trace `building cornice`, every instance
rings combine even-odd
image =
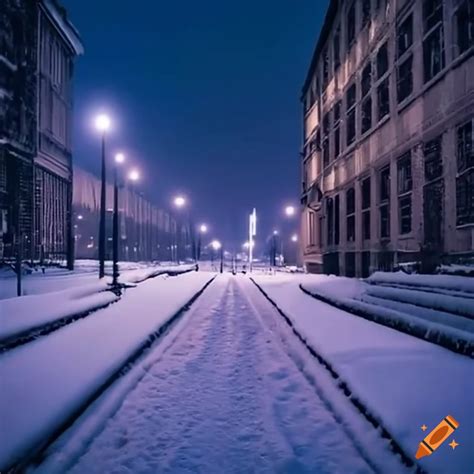
[[[68,20],[65,8],[60,4],[58,0],[40,0],[40,6],[49,19],[66,41],[70,48],[71,48],[75,55],[80,55],[84,54],[84,47],[81,39],[79,33],[72,23]]]

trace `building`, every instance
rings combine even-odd
[[[73,65],[75,57],[83,53],[82,45],[78,34],[67,18],[66,10],[55,0],[5,0],[0,17],[0,206],[2,225],[0,229],[0,258],[12,258],[20,248],[23,257],[31,260],[66,259],[72,266],[73,248],[71,220],[72,206],[72,159],[71,132],[73,97],[72,92]]]
[[[157,207],[138,193],[122,184],[119,188],[119,259],[125,261],[176,261],[175,246],[180,239],[179,256],[181,261],[192,256],[191,241],[188,224],[181,226],[182,238],[177,240],[177,223],[171,214]],[[101,181],[91,174],[74,166],[73,222],[75,245],[75,257],[79,259],[98,259],[98,234],[100,214],[100,197]],[[107,183],[106,190],[106,260],[112,260],[113,185]]]
[[[419,262],[428,267],[441,261],[450,262],[474,256],[474,157],[473,134],[474,106],[474,7],[472,0],[331,0],[303,89],[304,125],[304,143],[302,151],[302,250],[307,271],[365,277],[377,269],[390,270],[405,262]]]

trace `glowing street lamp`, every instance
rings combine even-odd
[[[199,227],[197,248],[196,253],[196,261],[199,261],[201,256],[202,239],[202,235],[207,233],[208,231],[208,226],[205,224],[201,224]]]
[[[293,234],[291,238],[291,241],[295,243],[298,242],[298,236],[297,234]]]
[[[101,114],[96,117],[95,122],[96,129],[101,133],[102,152],[101,155],[101,185],[100,208],[99,240],[99,278],[103,278],[105,275],[105,238],[106,240],[105,231],[106,209],[106,161],[105,154],[106,156],[105,136],[111,125],[111,120],[106,114]]]
[[[200,233],[203,234],[207,233],[208,229],[207,225],[206,224],[202,224],[199,228]]]
[[[223,273],[223,247],[221,243],[217,240],[214,240],[211,242],[211,246],[215,252],[216,252],[220,250],[220,273]]]
[[[125,155],[122,153],[116,153],[114,161],[114,193],[113,230],[113,287],[117,286],[118,282],[119,272],[118,266],[119,252],[119,233],[118,229],[119,225],[118,206],[118,166],[125,162]]]
[[[186,204],[186,198],[182,196],[178,196],[174,198],[174,204],[177,208],[181,208],[185,206]]]
[[[286,206],[285,211],[286,216],[289,217],[293,217],[296,213],[296,208],[294,206],[288,205],[290,206]]]
[[[128,179],[133,182],[135,182],[139,181],[140,177],[140,174],[138,170],[134,169],[133,169],[129,172],[128,177]]]
[[[175,244],[176,252],[176,262],[179,263],[179,250],[181,246],[181,238],[182,226],[181,217],[176,219],[176,231],[175,240],[176,246]],[[185,197],[181,195],[174,197],[173,204],[179,211],[187,205],[187,201]],[[185,246],[186,248],[186,241]]]

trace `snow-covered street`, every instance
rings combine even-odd
[[[285,349],[277,332],[266,325],[264,312],[274,312],[262,299],[248,279],[224,276],[217,279],[188,315],[186,325],[166,337],[175,339],[163,354],[159,347],[160,354],[143,378],[125,399],[121,407],[87,449],[86,453],[70,468],[72,473],[135,472],[194,472],[213,473],[272,472],[365,473],[374,471],[371,458],[360,445],[351,438],[350,433],[318,394],[316,388]],[[258,311],[252,303],[253,298],[266,309]],[[303,364],[315,364],[308,353]],[[397,464],[397,460],[390,460],[387,466]],[[50,472],[52,464],[41,472]]]
[[[336,308],[303,292],[303,286],[345,297],[356,293],[362,282],[315,275],[232,275],[201,271],[188,273],[172,278],[162,275],[126,289],[113,304],[35,336],[0,353],[0,426],[0,467],[43,473],[211,473],[345,473],[462,472],[472,464],[472,452],[468,448],[474,438],[474,409],[472,405],[474,366],[471,356]],[[456,451],[445,444],[435,456],[415,461],[414,453],[423,436],[422,425],[434,426],[449,413],[460,422]],[[89,290],[81,285],[76,292],[77,304],[88,304]],[[470,287],[466,287],[461,300],[463,311],[469,313]],[[10,312],[11,323],[22,324],[21,313]],[[452,334],[450,314],[445,314],[446,335]],[[397,312],[392,317],[412,318],[409,312]],[[15,308],[14,301],[4,300],[5,307]],[[42,316],[45,321],[57,314],[53,312]],[[34,322],[35,308],[27,311]],[[450,383],[439,383],[449,377]]]

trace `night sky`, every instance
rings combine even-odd
[[[299,149],[301,145],[301,118],[300,93],[328,2],[311,0],[241,0],[232,3],[214,0],[173,2],[161,0],[136,1],[126,0],[62,0],[71,19],[80,32],[87,52],[77,62],[75,78],[74,157],[76,163],[86,169],[99,173],[99,140],[92,124],[96,112],[107,111],[113,116],[115,126],[109,140],[109,151],[123,150],[145,175],[140,187],[151,200],[167,207],[174,193],[184,192],[190,200],[193,218],[210,223],[213,235],[228,243],[240,243],[246,240],[247,214],[257,205],[261,224],[258,241],[283,222],[282,208],[287,203],[298,204],[300,185]]]

